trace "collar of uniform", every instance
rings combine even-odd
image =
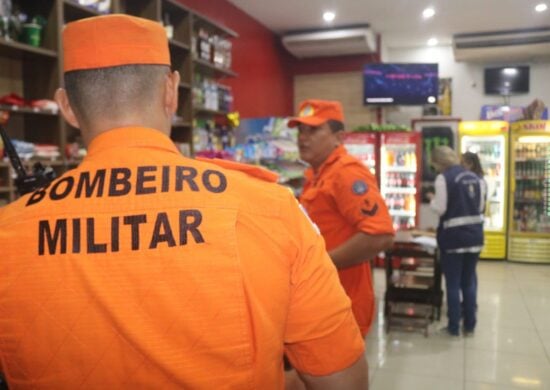
[[[167,136],[158,130],[152,128],[136,127],[125,127],[108,130],[102,133],[92,140],[88,148],[88,157],[112,148],[144,147],[162,149],[175,153],[179,153],[172,140]]]
[[[345,147],[342,145],[340,145],[334,149],[328,157],[319,168],[316,173],[312,168],[308,168],[305,173],[306,179],[311,180],[316,177],[318,177],[331,165],[335,162],[343,155],[347,153]]]

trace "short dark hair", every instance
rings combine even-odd
[[[155,93],[159,93],[161,80],[169,71],[169,67],[164,65],[125,65],[114,67],[85,70],[80,70],[68,72],[64,75],[65,86],[70,104],[79,120],[87,124],[99,116],[106,118],[118,118],[130,111],[146,111],[151,108],[151,102],[155,97]]]
[[[329,127],[333,133],[339,132],[344,130],[344,126],[343,122],[336,120],[332,120],[332,119],[327,121]]]

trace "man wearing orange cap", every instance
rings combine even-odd
[[[342,143],[344,117],[340,102],[320,100],[307,100],[301,103],[298,116],[289,121],[289,127],[299,127],[298,143],[301,159],[310,164],[310,168],[305,172],[306,180],[300,201],[307,211],[309,216],[318,227],[325,240],[327,249],[332,260],[338,269],[341,282],[352,302],[352,306],[355,317],[364,336],[368,333],[374,317],[375,300],[370,266],[367,261],[375,257],[378,253],[387,249],[392,245],[394,232],[390,215],[378,189],[375,178],[361,162],[347,153]]]
[[[179,74],[170,70],[170,56],[164,30],[159,23],[122,15],[109,15],[69,23],[63,33],[65,88],[57,91],[55,97],[67,122],[81,130],[89,153],[78,168],[0,210],[0,317],[0,363],[11,388],[106,388],[275,389],[283,386],[282,356],[284,351],[310,388],[365,389],[367,376],[364,346],[350,306],[321,239],[288,191],[272,183],[276,178],[270,173],[227,163],[189,160],[180,155],[168,136],[178,101]]]

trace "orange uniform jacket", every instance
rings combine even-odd
[[[348,154],[343,146],[339,146],[331,154],[315,174],[312,169],[306,170],[306,181],[300,201],[307,211],[309,216],[318,227],[326,242],[327,251],[337,248],[358,232],[363,232],[373,235],[394,233],[391,219],[386,206],[379,192],[375,178],[370,172],[360,161]],[[375,300],[370,265],[366,262],[359,265],[347,268],[339,271],[340,280],[345,290],[352,301],[353,311],[363,335],[367,334],[373,320],[375,305]]]
[[[348,367],[360,357],[364,347],[347,298],[340,285],[333,265],[325,252],[324,243],[286,189],[237,171],[238,165],[228,168],[182,157],[168,137],[153,129],[125,128],[108,131],[95,138],[83,163],[46,187],[0,210],[0,357],[10,388],[73,389],[116,389],[139,388],[269,389],[283,387],[282,358],[284,351],[298,370],[315,375],[325,375]]]

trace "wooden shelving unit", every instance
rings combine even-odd
[[[43,32],[41,47],[36,47],[19,42],[0,38],[0,96],[14,92],[27,100],[52,99],[55,91],[63,82],[61,43],[62,30],[66,23],[89,17],[100,15],[98,11],[79,4],[77,0],[18,0],[22,11],[30,16],[41,15],[47,19],[47,25]],[[168,18],[173,28],[173,35],[169,42],[173,70],[178,70],[181,76],[179,103],[177,116],[182,119],[173,123],[171,136],[174,141],[189,144],[189,150],[193,150],[193,126],[195,118],[205,118],[228,114],[221,111],[207,110],[193,107],[193,78],[195,73],[217,78],[238,76],[232,70],[217,67],[212,63],[194,58],[193,36],[200,29],[206,29],[209,33],[234,38],[238,37],[235,32],[184,6],[176,0],[112,0],[112,12],[129,14],[161,22]],[[78,161],[68,160],[64,157],[66,146],[70,140],[79,137],[79,130],[67,125],[59,114],[27,107],[0,106],[0,110],[6,110],[11,113],[7,131],[11,138],[37,143],[58,145],[63,158],[55,161],[44,160],[42,164],[50,166],[59,174],[78,165]],[[0,205],[17,199],[17,194],[14,186],[10,164],[0,160]],[[28,161],[23,164],[30,168],[35,161]]]
[[[218,110],[214,110],[202,107],[194,107],[194,111],[196,115],[197,116],[201,115],[202,116],[209,116],[213,115],[218,116],[223,115],[223,116],[228,114],[228,112],[226,111]]]

